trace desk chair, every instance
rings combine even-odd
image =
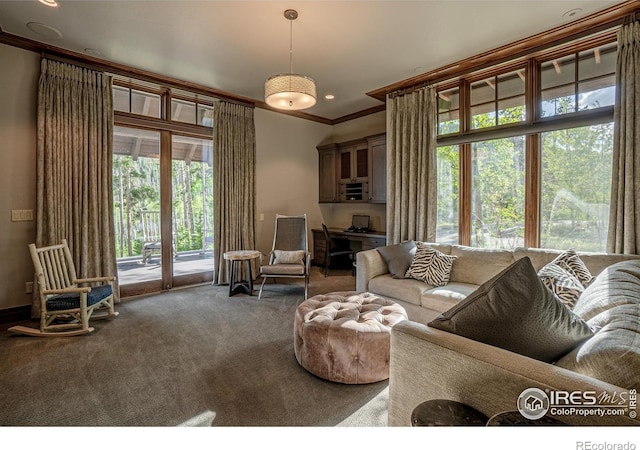
[[[327,247],[325,252],[324,263],[324,274],[327,278],[329,268],[332,258],[345,255],[349,255],[352,265],[355,258],[355,252],[350,248],[344,248],[334,247],[334,242],[329,235],[328,230],[324,222],[322,225]]]

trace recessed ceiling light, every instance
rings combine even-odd
[[[87,54],[93,56],[101,56],[102,54],[99,50],[92,48],[85,48],[84,51]]]
[[[26,26],[33,32],[43,37],[51,39],[58,39],[62,38],[62,33],[54,27],[45,24],[34,22],[29,22]]]
[[[327,100],[331,100],[335,99],[335,95],[331,94],[327,94],[326,96],[325,94],[325,99]]]
[[[39,2],[48,6],[53,7],[57,7],[58,5],[58,3],[54,0],[39,0]]]
[[[563,17],[568,18],[572,18],[578,15],[582,12],[582,9],[580,8],[575,8],[565,12],[563,15]]]

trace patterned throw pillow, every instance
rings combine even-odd
[[[294,251],[290,251],[274,250],[275,259],[273,264],[299,264],[303,263],[303,260],[306,253],[302,250]]]
[[[584,263],[573,249],[568,249],[555,258],[552,262],[564,267],[563,265],[568,266],[581,283],[583,287],[587,287],[592,282],[594,278]]]
[[[553,261],[542,268],[538,271],[538,276],[545,286],[549,288],[562,303],[570,310],[572,310],[581,294],[583,293],[584,287],[571,268],[562,261],[557,262]]]
[[[413,278],[427,283],[435,287],[448,284],[452,266],[457,256],[447,255],[421,242],[417,242],[415,254],[412,262],[405,275],[405,278]]]

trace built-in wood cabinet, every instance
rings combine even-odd
[[[382,134],[346,142],[323,145],[317,147],[319,155],[319,203],[325,203],[341,202],[346,203],[359,202],[386,203],[386,135]]]
[[[317,147],[319,155],[319,203],[327,203],[338,202],[338,184],[337,180],[338,156],[339,147],[336,143]]]
[[[386,135],[378,135],[368,139],[369,165],[368,174],[369,172],[369,202],[374,203],[386,203],[387,182],[386,163]]]

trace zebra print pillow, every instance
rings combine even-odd
[[[412,262],[405,275],[405,278],[413,278],[427,283],[435,287],[448,284],[452,266],[457,256],[447,255],[421,242],[417,242],[415,254]]]
[[[573,249],[568,249],[562,253],[551,262],[555,263],[563,267],[568,266],[580,282],[585,288],[592,282],[594,278],[584,263]]]
[[[548,287],[561,302],[571,311],[583,291],[584,287],[572,269],[563,261],[555,261],[548,264],[538,271],[538,276],[544,285]]]

